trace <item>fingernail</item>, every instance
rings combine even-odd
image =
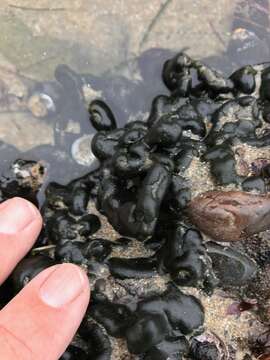
[[[58,266],[56,270],[48,277],[41,287],[39,293],[41,298],[44,303],[50,306],[55,308],[59,308],[73,301],[77,297],[78,297],[83,290],[85,281],[82,271],[77,266],[69,264],[63,264]]]
[[[22,230],[37,218],[39,214],[37,208],[33,204],[26,200],[21,198],[13,198],[8,200],[1,204],[0,209],[0,233],[5,234],[14,234]]]

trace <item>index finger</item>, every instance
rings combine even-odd
[[[33,245],[41,229],[42,223],[42,218],[37,208],[33,204],[26,200],[21,198],[15,197],[0,204],[0,284],[6,279],[18,263],[27,253]]]

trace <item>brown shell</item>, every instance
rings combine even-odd
[[[204,233],[217,241],[222,241],[226,242],[239,240],[245,237],[265,230],[270,229],[270,196],[266,195],[264,196],[238,191],[230,191],[226,192],[218,191],[209,191],[193,199],[188,206],[188,213],[191,221],[195,225]]]

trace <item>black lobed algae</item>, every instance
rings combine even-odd
[[[241,143],[257,147],[270,146],[269,134],[260,132],[265,123],[269,123],[270,103],[269,87],[270,71],[268,67],[245,66],[226,77],[184,53],[180,53],[165,62],[162,74],[163,80],[169,91],[170,95],[157,95],[153,101],[147,121],[137,120],[118,127],[123,121],[116,118],[107,104],[99,99],[92,101],[88,107],[90,123],[97,131],[92,141],[92,152],[99,161],[99,168],[65,185],[50,183],[46,190],[46,198],[41,210],[44,220],[44,229],[38,241],[38,245],[51,245],[56,247],[50,256],[33,255],[28,257],[19,264],[12,276],[14,292],[18,291],[39,272],[55,263],[70,262],[85,266],[96,281],[90,306],[79,330],[79,336],[85,347],[80,348],[70,345],[62,359],[77,359],[110,360],[112,349],[108,335],[125,339],[130,353],[139,355],[144,360],[180,359],[191,354],[194,359],[207,355],[209,359],[215,357],[215,349],[211,344],[197,343],[194,339],[189,350],[189,336],[203,331],[204,311],[199,301],[194,297],[183,293],[177,286],[191,286],[203,289],[210,294],[216,286],[243,286],[253,278],[256,266],[248,257],[230,248],[211,242],[205,243],[200,232],[190,225],[187,207],[191,200],[190,182],[185,173],[196,156],[200,161],[209,163],[212,179],[216,185],[228,185],[235,184],[247,192],[255,190],[265,194],[269,181],[269,170],[266,164],[258,174],[245,178],[237,173],[234,145]],[[31,96],[38,96],[45,108],[45,116],[53,116],[56,112],[67,113],[70,107],[74,110],[81,109],[76,115],[85,118],[87,111],[84,106],[82,87],[87,77],[80,76],[65,65],[60,65],[55,72],[56,82],[40,84],[33,90]],[[152,293],[121,302],[121,294],[116,301],[105,296],[106,281],[103,277],[104,269],[109,270],[113,280],[140,279],[168,275],[171,281],[164,292]],[[15,195],[35,198],[38,186],[33,194],[30,187],[23,193],[25,184],[14,171],[10,179],[4,176],[1,181],[2,200]],[[113,242],[96,236],[101,226],[99,216],[89,213],[87,207],[90,200],[96,202],[99,212],[104,215],[119,234],[126,237]],[[125,248],[129,246],[130,238],[137,239],[147,248],[153,250],[153,254],[147,257],[127,258],[110,256],[115,247]],[[29,164],[21,161],[16,166],[23,170]],[[258,94],[256,88],[258,76],[262,79]],[[233,279],[227,269],[233,268],[235,273]],[[67,98],[72,98],[72,102],[64,105]]]

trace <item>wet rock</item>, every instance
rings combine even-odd
[[[242,182],[242,189],[245,191],[249,192],[254,190],[257,191],[261,193],[265,193],[266,191],[266,186],[265,182],[261,177],[257,176],[251,176]]]
[[[206,244],[207,252],[210,257],[212,261],[212,267],[214,272],[216,276],[219,280],[219,286],[242,286],[246,284],[252,280],[256,274],[256,263],[247,256],[229,247],[223,246],[219,244],[212,242],[207,242]]]
[[[231,191],[227,192],[215,191],[209,191],[193,199],[188,206],[188,213],[191,221],[203,232],[216,241],[237,241],[247,236],[261,232],[270,228],[270,196],[255,195],[239,191]]]

